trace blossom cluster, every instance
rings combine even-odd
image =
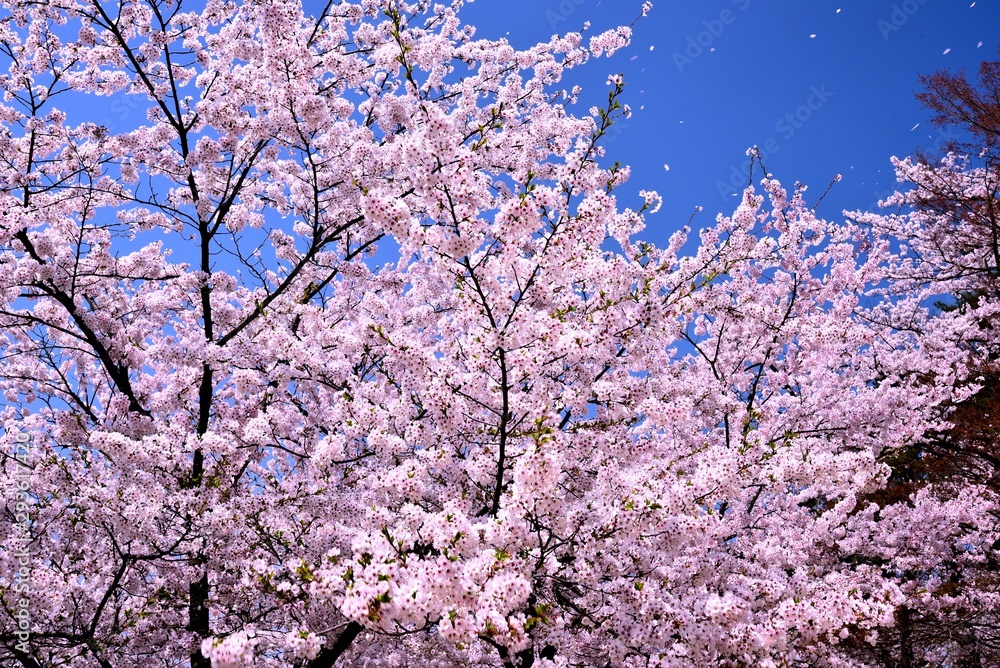
[[[660,248],[640,236],[663,202],[656,192],[622,195],[629,168],[606,165],[602,137],[628,114],[622,78],[613,75],[605,107],[578,108],[579,88],[559,89],[571,69],[629,46],[630,28],[561,35],[529,48],[476,37],[460,19],[462,2],[347,0],[311,16],[297,0],[179,4],[0,0],[12,20],[0,21],[4,103],[0,108],[0,384],[3,424],[32,433],[32,579],[33,656],[10,649],[15,620],[0,613],[0,664],[45,665],[57,653],[75,666],[146,667],[150,660],[195,668],[378,666],[862,666],[865,648],[891,637],[910,613],[943,623],[997,611],[997,491],[980,467],[926,481],[923,448],[949,433],[956,410],[980,396],[995,365],[994,299],[936,310],[935,294],[993,295],[996,272],[972,272],[996,247],[984,218],[962,218],[918,209],[941,184],[982,203],[984,174],[957,156],[936,167],[898,160],[897,171],[926,187],[891,198],[914,212],[823,220],[804,196],[769,177],[745,191],[738,205],[695,234],[685,226]],[[126,127],[105,128],[60,108],[62,87],[85,99],[117,93],[147,108]],[[0,549],[1,610],[12,610],[13,555]]]

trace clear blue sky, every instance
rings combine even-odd
[[[671,231],[683,225],[696,205],[705,207],[694,226],[709,225],[719,211],[730,211],[737,201],[729,182],[740,170],[749,146],[771,147],[765,165],[786,186],[800,180],[810,186],[809,194],[814,202],[837,172],[844,176],[819,209],[826,218],[839,218],[841,209],[873,208],[877,198],[896,186],[888,158],[940,144],[940,135],[914,97],[918,75],[945,68],[975,71],[982,60],[996,59],[1000,33],[1000,0],[655,0],[650,15],[636,24],[632,46],[609,59],[594,60],[572,78],[599,97],[607,95],[604,83],[609,72],[625,74],[626,100],[636,112],[607,146],[608,156],[634,168],[629,191],[653,187],[665,197],[664,210],[649,220],[646,238],[661,243]],[[558,32],[577,31],[590,20],[591,32],[630,22],[640,13],[641,0],[478,0],[464,9],[464,21],[478,26],[478,37],[506,37],[516,46],[527,46]]]
[[[731,212],[738,199],[731,195],[745,185],[746,150],[754,144],[762,148],[768,170],[789,187],[797,180],[807,184],[812,202],[821,195],[836,173],[844,175],[818,210],[827,218],[838,219],[843,209],[870,209],[896,186],[888,158],[943,144],[940,132],[929,124],[929,114],[914,100],[918,75],[946,68],[975,72],[981,60],[1000,59],[1000,0],[654,0],[651,14],[635,23],[633,44],[610,59],[600,58],[571,73],[566,85],[581,84],[585,92],[576,114],[585,114],[590,104],[606,101],[608,73],[623,73],[627,84],[624,100],[633,107],[634,117],[613,130],[606,144],[608,159],[632,166],[634,176],[621,195],[654,188],[666,198],[662,212],[649,219],[644,238],[659,244],[686,222],[697,205],[705,209],[694,220],[695,228],[711,224],[718,212]],[[590,33],[632,22],[640,13],[642,0],[475,0],[463,8],[463,20],[476,26],[478,37],[505,38],[522,48],[591,23]],[[119,95],[96,108],[92,99],[80,110],[111,128],[140,121],[143,107],[136,98]],[[324,4],[321,0],[305,0],[307,12]],[[638,197],[621,204],[638,206]]]

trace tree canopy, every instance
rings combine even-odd
[[[895,161],[898,176],[912,186],[887,202],[896,213],[855,212],[839,222],[818,218],[800,186],[788,189],[770,177],[747,189],[735,210],[694,235],[685,227],[660,248],[642,240],[645,219],[659,208],[659,195],[618,196],[630,169],[605,161],[602,139],[628,113],[622,78],[611,76],[605,105],[575,114],[578,90],[559,88],[565,72],[627,45],[631,29],[561,35],[525,50],[475,37],[459,18],[460,3],[388,0],[329,3],[313,17],[295,0],[208,1],[193,7],[171,0],[3,0],[0,159],[0,382],[4,395],[4,499],[0,553],[0,661],[25,668],[432,666],[607,667],[988,665],[998,659],[998,502],[995,400],[996,167],[977,153]],[[142,125],[122,131],[73,117],[81,106],[123,91],[149,107]],[[946,122],[968,122],[939,104],[954,92],[929,80],[928,104]],[[380,245],[393,261],[377,267],[370,258]]]

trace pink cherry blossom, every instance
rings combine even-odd
[[[202,3],[5,0],[0,152],[0,385],[4,394],[4,508],[0,549],[0,661],[16,666],[250,668],[354,666],[862,666],[861,646],[893,633],[909,613],[948,619],[972,609],[995,610],[996,488],[967,482],[946,490],[927,485],[900,500],[879,497],[895,483],[894,456],[947,431],[952,409],[977,393],[988,351],[965,335],[993,312],[934,309],[932,295],[984,287],[955,269],[982,257],[982,230],[962,224],[951,238],[920,215],[857,214],[845,223],[818,219],[803,194],[768,178],[706,230],[688,255],[686,227],[660,248],[641,239],[647,218],[661,207],[659,194],[620,195],[630,170],[605,166],[602,137],[628,111],[622,78],[611,76],[607,104],[588,113],[560,83],[568,70],[628,46],[630,28],[559,36],[527,49],[480,38],[459,18],[462,2],[371,0],[331,4],[313,17],[295,0]],[[144,119],[126,127],[96,127],[62,91],[88,102],[117,94],[146,108]],[[956,157],[937,171],[897,162],[907,179],[960,179],[969,172]],[[15,612],[24,594],[31,636],[22,642]]]

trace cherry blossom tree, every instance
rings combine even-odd
[[[606,164],[600,140],[627,110],[621,78],[609,77],[606,104],[574,115],[580,91],[557,88],[565,71],[628,45],[628,27],[589,37],[575,32],[519,52],[504,41],[479,40],[457,17],[461,6],[391,0],[330,3],[310,15],[290,0],[205,3],[5,0],[0,36],[7,71],[2,80],[0,311],[6,450],[29,433],[26,455],[3,458],[4,472],[27,478],[30,637],[18,627],[18,490],[6,489],[0,557],[0,660],[27,668],[72,667],[587,666],[860,666],[858,644],[877,645],[915,598],[942,588],[940,564],[964,573],[997,538],[994,496],[917,494],[903,503],[880,503],[895,453],[948,427],[948,408],[973,393],[966,315],[936,312],[898,275],[898,249],[863,223],[837,224],[817,218],[803,194],[768,179],[700,235],[698,251],[685,256],[686,228],[659,249],[639,239],[659,196],[618,202],[629,168]],[[139,127],[112,130],[73,115],[116,93],[143,100],[149,111]],[[988,591],[969,587],[965,603],[991,602]]]
[[[922,89],[916,96],[923,106],[934,114],[932,120],[936,126],[959,131],[947,145],[947,150],[960,154],[967,154],[983,158],[993,167],[997,167],[997,149],[1000,144],[1000,98],[996,97],[1000,89],[1000,61],[985,60],[980,65],[975,79],[971,80],[962,69],[956,72],[945,70],[922,76],[918,79]]]
[[[924,90],[916,96],[934,115],[933,121],[953,136],[944,156],[921,154],[893,162],[902,189],[883,203],[888,214],[856,213],[853,218],[898,245],[889,272],[894,293],[919,295],[966,322],[964,338],[954,344],[970,355],[970,384],[975,394],[955,405],[947,428],[897,450],[887,462],[893,471],[889,484],[876,495],[882,504],[892,503],[908,514],[915,498],[934,499],[945,505],[962,504],[969,495],[992,500],[1000,490],[1000,460],[996,452],[997,368],[1000,346],[995,333],[1000,265],[997,152],[997,109],[1000,63],[987,61],[981,65],[977,82],[971,82],[963,72],[940,72],[920,78]],[[928,551],[920,549],[920,561],[895,571],[909,591],[908,601],[898,610],[896,627],[868,651],[883,665],[937,665],[986,666],[1000,661],[1000,603],[994,595],[1000,563],[1000,541],[981,545],[975,560],[968,560],[973,550],[965,549],[927,561]],[[982,509],[996,522],[996,509],[990,507]]]
[[[974,165],[976,158],[950,153],[934,165],[925,157],[894,161],[899,181],[907,186],[883,204],[899,213],[853,215],[856,221],[899,245],[889,265],[893,293],[922,296],[923,303],[935,302],[957,322],[965,322],[963,334],[952,338],[955,349],[968,356],[970,397],[955,401],[945,430],[935,430],[894,453],[887,462],[893,471],[888,486],[875,496],[881,504],[899,508],[906,520],[900,525],[927,521],[917,498],[947,507],[969,506],[970,496],[990,501],[980,510],[994,525],[998,520],[995,500],[1000,490],[1000,460],[997,456],[996,389],[1000,343],[996,335],[997,301],[996,170],[987,165]],[[933,556],[924,544],[914,544],[908,564],[893,569],[910,595],[899,611],[896,629],[878,648],[879,655],[900,657],[893,663],[882,657],[882,665],[912,666],[949,660],[951,665],[985,666],[1000,659],[1000,602],[997,598],[1000,542],[987,540],[971,550],[972,544]]]

